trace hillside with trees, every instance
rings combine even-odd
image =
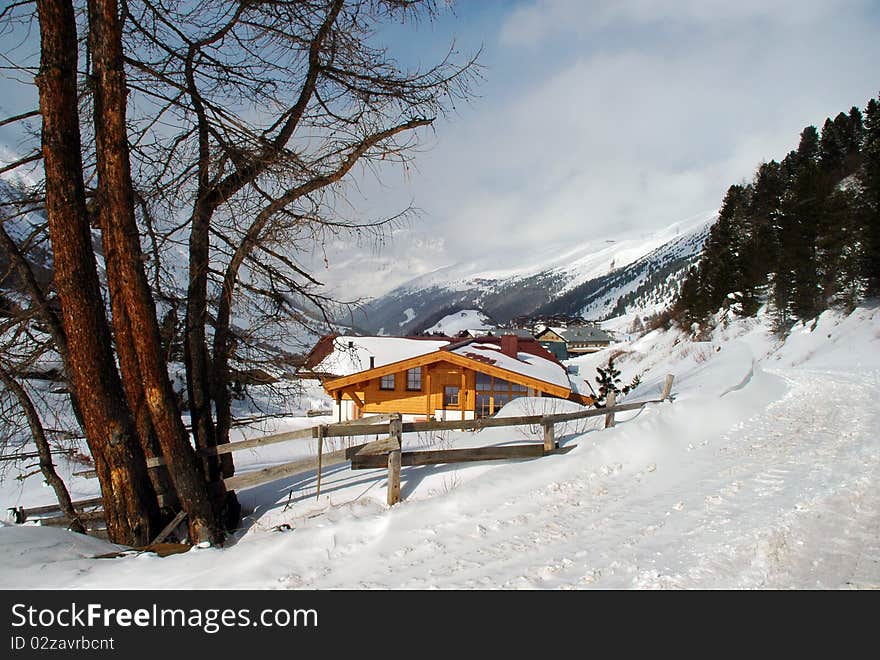
[[[829,308],[851,309],[862,300],[880,295],[880,102],[872,98],[863,110],[856,107],[825,120],[820,132],[814,125],[803,129],[797,149],[790,152],[780,163],[774,160],[760,165],[750,183],[731,185],[724,198],[717,221],[711,229],[700,260],[690,271],[672,311],[673,320],[684,329],[704,325],[720,308],[741,316],[754,316],[764,307],[773,315],[775,328],[783,334],[797,321],[808,321]]]

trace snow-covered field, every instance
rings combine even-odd
[[[55,529],[8,525],[0,528],[0,587],[13,588],[470,588],[580,589],[739,588],[880,588],[880,357],[880,308],[867,306],[846,317],[826,312],[813,327],[797,327],[784,344],[778,344],[759,320],[740,320],[716,332],[711,342],[689,342],[677,333],[653,333],[631,343],[614,346],[625,383],[640,373],[643,382],[627,399],[655,398],[666,373],[675,373],[674,401],[619,415],[616,428],[600,430],[598,422],[578,422],[556,430],[561,444],[577,446],[567,454],[528,461],[402,468],[402,504],[386,507],[384,470],[352,471],[340,465],[325,472],[320,498],[316,498],[314,473],[239,492],[248,513],[244,527],[227,547],[199,549],[162,559],[148,553],[104,560],[93,557],[113,548],[107,543]],[[480,432],[405,437],[405,445],[447,447],[539,439],[535,429],[487,429]],[[235,455],[240,470],[266,465],[315,451],[309,442],[295,442]],[[34,504],[33,489],[7,477],[0,488],[0,505]],[[607,361],[608,351],[575,359],[581,379],[594,377],[596,365]],[[95,483],[77,478],[72,482],[75,498],[94,494]],[[539,402],[519,399],[501,413],[532,412]],[[275,422],[277,429],[309,425],[316,420],[300,417]]]

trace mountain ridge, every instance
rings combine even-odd
[[[551,258],[542,265],[534,261],[520,268],[487,269],[474,262],[449,266],[415,278],[366,304],[354,323],[365,332],[394,335],[412,334],[431,325],[430,321],[461,309],[478,309],[502,324],[520,316],[558,313],[601,319],[635,310],[650,314],[670,303],[687,268],[697,260],[707,233],[718,214],[713,213],[693,217],[638,238],[587,241]]]

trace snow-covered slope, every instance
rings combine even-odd
[[[696,259],[715,214],[707,214],[644,236],[584,242],[569,250],[544,253],[536,251],[530,263],[506,269],[484,269],[479,263],[458,264],[415,279],[367,305],[354,322],[368,331],[392,334],[408,334],[433,327],[444,318],[469,309],[478,309],[501,323],[522,315],[559,313],[604,318],[636,309],[644,314],[669,301],[676,291],[683,270]]]
[[[315,474],[301,475],[239,493],[250,513],[245,527],[227,549],[198,549],[163,559],[147,555],[98,560],[93,557],[113,546],[83,541],[55,528],[0,526],[0,587],[47,588],[355,588],[492,588],[558,589],[738,588],[855,589],[880,587],[880,413],[875,403],[880,393],[880,308],[863,306],[848,316],[826,311],[816,323],[797,328],[783,344],[772,335],[765,319],[743,319],[717,329],[709,342],[692,342],[678,332],[655,332],[615,348],[624,381],[639,373],[643,381],[628,399],[656,398],[666,373],[675,373],[674,400],[619,415],[616,427],[602,430],[598,420],[557,426],[556,437],[571,452],[530,461],[402,468],[404,502],[390,509],[384,504],[386,471],[334,470],[324,474],[321,498],[315,498]],[[483,446],[515,440],[541,442],[541,429],[524,428],[512,435],[510,429],[404,436],[405,448]],[[315,452],[313,441],[273,445],[242,457],[250,467],[261,467]],[[582,378],[609,356],[607,351],[576,359]],[[536,399],[517,399],[502,414],[535,414]],[[4,479],[1,492],[4,507],[15,505],[20,482]],[[308,420],[294,417],[278,427],[304,425]]]
[[[479,310],[462,310],[462,311],[447,315],[425,330],[426,333],[430,334],[435,333],[450,336],[454,336],[463,331],[489,331],[494,327],[491,321],[484,313]]]

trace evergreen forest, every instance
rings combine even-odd
[[[880,99],[870,99],[863,111],[856,107],[825,120],[820,132],[814,125],[802,129],[798,146],[779,162],[772,160],[759,166],[751,182],[730,186],[724,197],[717,220],[709,232],[700,260],[690,269],[672,309],[672,320],[682,328],[703,327],[719,310],[742,316],[755,316],[762,308],[773,315],[775,327],[783,334],[799,321],[809,321],[828,308],[850,309],[863,300],[880,295]]]

